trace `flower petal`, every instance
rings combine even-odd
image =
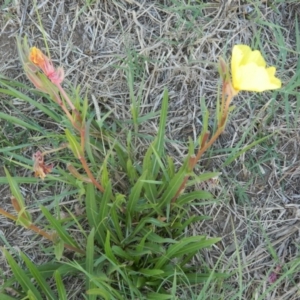
[[[246,45],[235,45],[233,48],[231,63],[232,79],[232,85],[237,92],[241,90],[261,92],[266,90],[270,90],[277,89],[281,87],[281,81],[277,78],[275,76],[276,69],[274,67],[266,68],[266,63],[259,50],[252,51],[250,47]]]
[[[238,68],[237,75],[233,83],[235,89],[238,90],[252,91],[257,92],[261,92],[267,90],[277,89],[281,87],[281,81],[274,76],[276,69],[273,67],[267,69],[263,67],[260,67],[253,63],[250,63],[246,65]]]

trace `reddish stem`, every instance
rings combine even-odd
[[[195,166],[201,157],[210,147],[217,139],[222,133],[224,130],[228,114],[229,107],[233,97],[234,96],[230,95],[228,96],[225,103],[224,104],[225,98],[225,89],[223,89],[222,98],[222,106],[221,110],[222,116],[221,122],[218,124],[218,128],[217,130],[208,142],[207,141],[210,132],[206,132],[203,137],[200,147],[196,156],[189,160],[189,170],[193,170]],[[183,181],[171,202],[174,203],[178,197],[183,191],[184,190],[189,177],[190,176],[186,176]]]

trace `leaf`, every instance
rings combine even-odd
[[[3,300],[16,300],[16,298],[13,298],[5,294],[0,293],[0,299]]]
[[[54,273],[54,277],[56,282],[56,284],[59,300],[67,300],[67,294],[59,271],[56,270]]]
[[[176,199],[176,203],[179,207],[180,206],[193,201],[196,200],[202,200],[211,199],[213,198],[212,194],[206,191],[195,191],[179,196],[177,200]]]
[[[50,118],[56,122],[60,122],[60,117],[50,108],[45,104],[40,103],[32,99],[26,95],[15,89],[8,84],[6,84],[0,77],[0,83],[8,89],[0,89],[0,93],[3,93],[22,100],[28,103],[37,108],[45,114],[49,116]],[[18,88],[29,88],[26,86],[22,85]]]
[[[160,269],[173,258],[180,258],[182,255],[191,253],[192,252],[200,250],[200,249],[208,247],[217,242],[220,241],[220,238],[216,238],[208,239],[207,240],[205,236],[194,236],[190,237],[184,238],[183,239],[177,242],[177,243],[170,246],[164,256],[160,257],[156,263],[154,268],[159,269]]]
[[[231,154],[226,160],[223,164],[222,167],[224,167],[228,165],[238,157],[253,147],[262,142],[268,139],[274,135],[275,133],[275,132],[267,136],[260,139],[256,140],[250,144],[244,147],[240,150],[236,152],[234,150]]]
[[[151,173],[154,179],[156,179],[159,169],[159,163],[157,159],[157,157],[163,157],[165,140],[165,133],[166,123],[168,108],[168,102],[169,98],[168,97],[168,93],[167,89],[165,89],[163,95],[161,111],[160,116],[160,121],[158,133],[154,145],[154,149],[157,154],[158,155],[154,157],[152,164],[152,171]]]
[[[157,276],[163,274],[164,272],[163,270],[155,269],[140,269],[137,271],[147,277]]]
[[[128,158],[126,166],[128,178],[131,184],[134,184],[138,178],[138,174],[134,166],[133,165],[132,160],[129,158]]]
[[[99,296],[105,299],[105,300],[109,300],[113,299],[111,297],[112,295],[107,291],[101,288],[102,289],[98,288],[93,288],[95,289],[91,289],[86,292],[88,295],[92,295]]]
[[[105,159],[101,167],[102,170],[101,175],[101,184],[104,188],[106,191],[106,188],[109,182],[109,173],[107,167],[107,159]]]
[[[145,183],[144,186],[145,191],[145,195],[146,199],[150,201],[152,203],[156,202],[156,199],[158,191],[157,190],[155,185],[147,183]],[[155,141],[150,144],[149,148],[148,148],[143,160],[143,171],[152,169],[152,157]],[[148,171],[147,175],[147,179],[149,180],[154,179],[153,174],[150,174]]]
[[[90,228],[97,228],[99,224],[98,219],[99,221],[99,210],[98,205],[96,201],[95,189],[94,185],[90,183],[86,185],[86,194],[85,201],[87,218]],[[96,240],[101,240],[101,238],[97,232],[96,236]]]
[[[19,188],[17,184],[14,180],[14,179],[10,174],[8,170],[4,167],[5,172],[10,188],[12,195],[14,196],[18,203],[20,208],[21,209],[25,208],[25,203],[23,197]]]
[[[105,253],[105,255],[113,262],[118,266],[119,265],[118,261],[113,253],[110,243],[110,233],[111,232],[107,231],[105,243],[104,247]]]
[[[21,285],[24,292],[31,291],[35,295],[36,299],[41,300],[42,300],[41,294],[40,294],[24,271],[20,268],[16,262],[6,249],[3,248],[2,250],[4,254],[6,259],[10,266],[13,273],[16,278],[17,282]]]
[[[28,123],[18,118],[2,112],[0,112],[0,119],[6,120],[7,121],[15,125],[18,125],[26,129],[32,130],[33,131],[37,131],[43,133],[43,130],[38,126],[31,125]]]
[[[95,162],[94,156],[92,151],[91,142],[91,136],[90,131],[91,123],[94,119],[94,115],[92,114],[89,119],[85,122],[85,139],[84,144],[85,150],[87,154],[88,158],[90,161],[92,165],[96,165],[96,160]]]
[[[56,243],[55,241],[54,247],[54,251],[55,257],[57,261],[60,261],[63,255],[64,248],[64,244],[65,244],[63,240],[59,239]]]
[[[133,187],[129,195],[128,200],[127,208],[126,213],[126,219],[127,225],[130,229],[131,225],[131,219],[136,209],[137,204],[140,199],[140,195],[144,184],[142,180],[144,180],[145,179],[147,174],[147,169],[140,177],[136,183]]]
[[[171,202],[173,198],[176,194],[180,187],[184,179],[187,174],[186,170],[186,166],[184,164],[179,170],[170,181],[167,188],[163,194],[160,200],[157,205],[157,208],[160,209],[166,208]]]
[[[5,174],[6,172],[6,177],[8,181],[12,195],[13,195],[12,202],[12,203],[16,210],[18,214],[17,224],[21,224],[23,226],[27,228],[31,223],[32,218],[30,214],[26,209],[24,200],[18,185],[17,183],[4,166]],[[16,203],[13,202],[16,201]]]
[[[134,261],[134,258],[129,255],[128,251],[124,251],[121,247],[117,246],[113,246],[112,248],[112,252],[117,256],[121,258],[126,260],[128,264],[128,262],[130,262]]]
[[[28,269],[38,284],[39,288],[43,291],[43,293],[47,298],[48,299],[55,299],[55,296],[49,285],[41,274],[37,268],[28,258],[25,254],[21,253],[21,256],[25,263]]]
[[[124,240],[124,238],[122,230],[120,225],[119,210],[117,206],[116,202],[114,202],[113,205],[110,210],[110,214],[112,222],[113,228],[115,229],[117,236],[119,240],[120,241]],[[117,195],[116,198],[118,197]]]
[[[66,128],[65,133],[66,137],[68,141],[70,149],[71,149],[75,157],[79,159],[84,156],[83,152],[81,148],[81,146],[78,142],[75,136],[67,129]]]
[[[93,227],[87,239],[86,256],[86,272],[93,275],[94,271],[94,267],[93,262],[94,264],[94,255],[95,251],[94,246],[94,240],[95,230]],[[90,278],[86,276],[86,290],[88,290],[92,289],[96,287],[95,283],[89,279]],[[96,300],[96,299],[95,295],[89,295],[88,299],[91,300]]]
[[[150,293],[148,294],[147,295],[147,299],[150,300],[166,300],[173,299],[173,296],[168,294],[156,293]]]
[[[107,226],[109,206],[110,199],[112,196],[112,191],[111,182],[109,181],[105,189],[105,191],[101,198],[99,209],[99,212],[97,222],[96,232],[100,239],[99,238],[99,243],[103,246],[104,246],[106,238]]]
[[[73,246],[77,248],[79,248],[76,242],[75,241],[67,232],[62,226],[58,220],[56,220],[44,206],[40,206],[40,208],[44,215],[52,226],[56,231],[58,235],[65,243]]]

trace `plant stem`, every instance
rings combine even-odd
[[[76,116],[77,121],[81,122],[81,117],[78,111],[75,107],[74,105],[65,91],[60,84],[58,84],[56,85],[64,98],[70,107],[73,112]]]
[[[198,162],[201,157],[211,146],[223,132],[226,124],[226,119],[227,121],[229,107],[231,102],[233,98],[233,95],[228,95],[225,103],[225,90],[223,87],[222,94],[222,101],[221,105],[222,105],[221,109],[222,117],[221,121],[218,125],[217,131],[214,134],[208,142],[206,142],[207,138],[208,140],[209,132],[205,133],[199,149],[197,155],[194,157],[190,157],[189,160],[189,170],[193,170],[195,166]],[[182,193],[185,188],[186,184],[188,180],[189,176],[186,176],[183,180],[183,181],[176,193],[171,202],[173,203],[177,200],[178,196]]]
[[[80,156],[79,159],[86,173],[91,181],[98,189],[100,191],[103,193],[105,192],[105,191],[101,184],[97,182],[97,181],[94,177],[88,166],[88,165],[84,157],[82,156]]]

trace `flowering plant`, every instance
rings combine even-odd
[[[91,133],[92,116],[87,123],[88,107],[87,98],[78,100],[76,104],[62,86],[64,72],[61,67],[55,68],[53,62],[42,51],[35,47],[30,48],[25,40],[18,42],[19,54],[27,76],[37,89],[49,95],[67,117],[65,136],[66,143],[78,162],[75,168],[71,158],[67,166],[72,178],[80,188],[79,194],[84,197],[84,213],[77,217],[75,213],[70,212],[72,221],[64,227],[64,221],[53,216],[47,208],[41,206],[41,212],[50,224],[54,232],[50,234],[34,224],[17,184],[7,170],[7,176],[11,189],[13,206],[17,212],[16,216],[0,208],[0,213],[53,242],[55,257],[60,260],[65,248],[82,256],[79,261],[72,259],[72,268],[85,275],[87,292],[109,299],[124,299],[119,291],[120,285],[130,290],[132,299],[143,299],[146,292],[149,299],[155,292],[156,299],[170,299],[161,282],[185,282],[187,278],[193,284],[214,276],[208,273],[201,274],[189,263],[192,257],[201,249],[209,247],[221,239],[202,236],[185,236],[186,228],[195,221],[203,220],[203,216],[193,216],[185,206],[196,201],[206,201],[214,197],[208,192],[201,190],[183,193],[191,176],[194,182],[202,182],[215,177],[220,173],[214,172],[197,175],[194,171],[202,156],[213,144],[225,129],[233,98],[241,91],[262,91],[280,88],[281,82],[275,75],[275,67],[266,68],[266,64],[260,52],[251,50],[247,45],[236,45],[233,49],[230,69],[223,59],[220,59],[219,68],[222,81],[222,95],[217,101],[216,121],[217,125],[215,132],[209,132],[209,112],[202,100],[202,130],[195,143],[190,141],[188,148],[188,154],[180,168],[176,170],[174,161],[166,155],[164,147],[168,105],[168,91],[164,90],[158,133],[141,162],[135,162],[130,150],[133,143],[129,133],[125,145],[115,139],[111,139],[103,133],[102,122],[96,122]],[[37,151],[33,156],[35,175],[46,180],[53,168],[53,164],[46,164],[44,158],[47,153],[63,149],[67,146],[63,145],[57,149],[44,152]],[[53,292],[46,281],[41,281],[38,269],[34,267],[28,258],[22,254],[22,258],[25,262],[33,277],[46,288],[49,298],[54,299]],[[126,180],[125,188],[121,192],[112,173],[119,169]],[[75,226],[82,234],[84,241],[78,242],[66,229]],[[39,292],[28,278],[27,285],[22,285],[26,294],[29,289],[36,296]],[[98,141],[100,135],[103,142],[106,137],[109,141],[110,152],[103,156],[99,148],[103,149],[107,145]],[[17,264],[7,250],[3,252],[12,267]],[[51,268],[59,273],[59,265]],[[22,273],[15,268],[17,275]]]

